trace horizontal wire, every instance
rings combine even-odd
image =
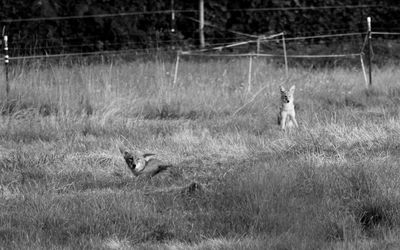
[[[58,39],[64,41],[79,39],[87,40],[89,38],[97,38],[100,40],[103,38],[99,35],[95,36],[96,35],[91,36],[73,36],[65,37],[45,38],[38,38],[33,41],[56,41],[53,39]],[[26,44],[26,42],[24,41],[9,41],[9,44]],[[326,31],[328,32],[337,31],[348,31],[348,29],[330,29]],[[244,36],[250,36],[254,38],[258,38],[260,36],[256,35],[251,35],[239,32],[238,33]],[[312,36],[316,36],[315,32],[301,32],[301,34],[309,34]],[[218,38],[220,39],[238,39],[233,37],[232,38]],[[149,34],[154,35],[158,34],[156,33],[158,32],[152,32]],[[219,39],[215,37],[209,37],[209,36],[206,38],[215,39]],[[238,32],[236,31],[230,30],[229,32]],[[400,29],[400,28],[398,28],[399,31]],[[148,34],[150,33],[145,32]],[[396,29],[392,29],[395,30],[397,30]],[[218,28],[221,29],[223,28]]]
[[[10,60],[28,59],[39,58],[64,57],[69,56],[90,55],[113,54],[140,52],[150,51],[155,50],[159,50],[162,48],[151,48],[147,49],[135,49],[115,50],[107,51],[85,52],[75,53],[55,54],[45,55],[23,56],[11,57]],[[191,55],[214,56],[238,56],[234,54],[213,54],[201,54],[198,52],[204,52],[214,50],[220,50],[224,48],[232,47],[257,42],[257,40],[248,40],[250,41],[245,41],[227,44],[222,46],[219,46],[222,44],[211,44],[212,46],[218,45],[219,47],[214,47],[201,50],[181,52],[182,55]],[[367,33],[358,33],[336,34],[323,35],[300,37],[293,37],[285,38],[285,41],[296,40],[300,40],[318,38],[325,38],[336,37],[365,35]],[[331,57],[350,57],[359,56],[360,54],[341,54],[337,55],[288,55],[288,57],[306,58]],[[272,39],[269,41],[274,41],[283,40],[280,38],[274,38],[278,36],[283,35],[283,33],[278,33],[280,34],[275,34],[268,37],[262,37],[261,41],[268,41],[268,39]],[[400,33],[390,32],[372,32],[372,34],[393,35],[400,35]],[[258,56],[278,56],[280,55],[266,54],[261,54]],[[239,54],[245,56],[250,56],[255,54]],[[224,39],[220,40],[228,41]]]
[[[224,48],[234,47],[251,43],[257,43],[259,41],[265,41],[270,39],[274,39],[276,37],[281,36],[285,33],[279,33],[277,34],[271,35],[267,37],[258,37],[261,39],[257,40],[252,40],[240,42],[233,44],[232,44],[225,46],[218,47],[212,48],[210,49],[216,50],[220,50]]]
[[[100,36],[83,36],[79,37],[58,37],[51,39],[35,39],[30,41],[39,42],[46,42],[52,43],[68,41],[76,39],[82,39],[83,41],[88,40],[90,40],[94,38],[98,38],[97,40],[104,42]],[[207,39],[212,40],[223,40],[230,41],[237,40],[237,38],[233,37],[213,37],[207,36]],[[17,45],[21,44],[25,45],[28,43],[25,41],[10,41],[9,39],[9,45]],[[55,39],[59,39],[60,40],[55,40]],[[153,33],[151,34],[155,34],[157,33]],[[170,39],[171,41],[174,39]]]
[[[127,53],[131,54],[136,53],[140,53],[144,54],[145,52],[154,51],[163,51],[160,49],[155,48],[153,49],[145,49],[139,50],[135,49],[121,50],[106,51],[90,52],[70,53],[60,54],[37,55],[29,56],[23,56],[9,57],[9,61],[14,60],[33,59],[54,58],[60,57],[79,56],[103,55],[112,54],[120,54]],[[170,50],[164,50],[167,52]]]
[[[390,6],[380,5],[337,5],[335,6],[309,6],[301,7],[303,6],[297,7],[281,7],[261,8],[254,8],[234,9],[228,9],[225,11],[234,12],[241,12],[239,11],[247,12],[268,11],[274,11],[295,10],[313,10],[334,9],[346,9],[367,8],[380,8],[384,7],[385,8]]]
[[[234,54],[208,54],[198,53],[184,52],[180,52],[180,55],[194,56],[215,57],[258,57],[256,56],[263,57],[285,57],[285,56],[284,55],[272,54],[260,54],[254,53]],[[362,54],[358,53],[355,53],[351,54],[340,54],[320,55],[287,55],[288,58],[337,58],[354,57],[358,57]]]
[[[99,18],[118,17],[138,15],[160,14],[183,13],[197,13],[200,11],[192,9],[186,10],[167,10],[147,11],[125,12],[121,13],[105,14],[101,14],[78,16],[47,17],[26,18],[16,19],[4,19],[0,20],[0,22],[6,23],[25,22],[46,21],[51,20],[55,21],[56,20],[83,19],[88,18]],[[283,7],[259,8],[228,9],[225,11],[230,12],[251,12],[274,11],[278,11],[301,10],[314,10],[337,9],[345,9],[368,8],[392,8],[391,6],[379,5],[337,5],[333,6],[317,6]]]
[[[400,32],[371,32],[372,35],[400,35]]]
[[[17,42],[18,43],[9,43],[10,49],[13,49],[13,45],[25,44],[25,47],[19,46],[15,49],[17,50],[45,49],[59,49],[78,48],[83,47],[98,46],[98,42],[78,44],[64,44],[50,45],[46,46],[40,45],[34,46],[33,44],[27,45],[25,41],[25,43],[21,43]],[[207,40],[212,41],[221,41],[217,43],[208,44],[208,46],[221,46],[230,44],[237,41],[237,38],[229,38],[211,37],[207,37]],[[140,45],[144,44],[141,42],[114,42],[110,43],[106,41],[102,41],[104,46],[123,46]],[[175,42],[179,42],[178,40],[168,39],[169,40],[164,40],[156,42],[153,42],[153,44],[170,44]],[[276,38],[274,39],[263,40],[261,36],[260,42],[264,43],[272,41],[273,42],[278,42],[283,39]],[[397,33],[377,33],[373,32],[373,34],[383,34],[388,35],[392,34],[394,35]],[[253,43],[257,42],[257,40],[251,40],[247,43]],[[310,38],[320,37],[319,36],[311,36]]]
[[[97,43],[83,43],[85,44],[71,45],[65,45],[43,46],[31,46],[19,48],[19,47],[14,49],[14,50],[21,51],[42,50],[51,49],[57,50],[58,48],[59,50],[75,48],[90,47],[96,46],[99,44]],[[234,38],[216,38],[212,37],[208,39],[210,40],[217,41],[224,41],[226,42],[208,44],[208,46],[222,46],[231,44],[232,42],[238,40]],[[144,43],[136,42],[122,42],[120,43],[108,43],[103,45],[106,46],[121,46],[121,47],[125,46],[136,45],[141,45]],[[160,41],[156,44],[163,45],[169,45],[173,44],[178,41],[172,39],[168,39],[170,40],[166,40]],[[13,50],[13,48],[10,44],[10,49]],[[252,40],[251,42],[256,42]],[[153,48],[148,48],[151,49]]]
[[[244,36],[253,38],[257,38],[258,36],[250,34],[247,34],[242,32],[226,29],[222,28],[216,25],[211,24],[211,23],[207,21],[203,24],[217,29],[218,29],[222,31],[229,32],[235,34]],[[201,23],[198,20],[190,17],[185,17],[185,16],[183,17],[194,22],[199,23]]]
[[[257,42],[257,40],[249,40],[247,41],[237,42],[233,44],[228,42],[224,43],[209,44],[209,46],[216,46],[218,47],[213,47],[201,50],[194,50],[197,52],[203,52],[215,50],[221,50],[225,48],[233,47]],[[15,50],[24,51],[36,50],[45,49],[58,49],[62,50],[70,48],[76,48],[88,46],[88,47],[92,46],[96,46],[98,44],[94,43],[91,44],[86,44],[81,45],[57,46],[38,47],[26,48],[18,48]],[[322,35],[306,37],[307,39],[314,38],[319,38],[332,37],[340,35],[342,36],[346,34],[337,34],[335,35]],[[261,39],[260,42],[264,42],[271,38],[269,41],[278,41],[283,39],[277,38],[273,38],[282,34],[281,33],[271,36],[266,39]],[[129,45],[139,44],[141,43],[130,42],[126,43],[116,43],[110,44],[110,46],[117,45],[122,45],[120,46]],[[174,40],[168,40],[170,41],[165,41],[158,43],[161,45],[170,45],[174,43]],[[102,53],[102,51],[98,51],[94,52],[80,52],[85,54],[90,53]],[[161,49],[159,48],[150,48],[146,49],[140,49],[144,51],[155,49]],[[231,41],[228,39],[222,39],[214,38],[214,40]],[[292,40],[295,38],[287,38],[285,40]],[[298,38],[304,39],[304,37],[300,37]],[[346,35],[351,35],[350,33]],[[139,48],[135,50],[140,50]]]
[[[98,43],[83,43],[85,44],[69,45],[64,45],[44,46],[39,46],[35,47],[35,46],[32,47],[16,48],[16,50],[30,50],[35,49],[33,50],[48,49],[59,49],[78,48],[87,47],[98,46]],[[144,43],[136,42],[125,42],[123,43],[107,43],[103,45],[106,46],[115,46],[119,45],[120,46],[137,45],[141,45]],[[159,44],[171,44],[176,40],[163,40],[163,41],[156,43]],[[12,49],[11,45],[10,48]]]
[[[285,41],[304,40],[308,39],[323,38],[341,37],[361,35],[365,33],[348,33],[346,34],[339,34],[319,35],[315,36],[297,37],[291,37],[285,38]],[[196,52],[204,52],[214,50],[221,50],[225,48],[236,47],[236,46],[245,45],[251,43],[255,43],[259,41],[257,40],[246,40],[248,41],[243,41],[235,43],[217,47],[204,49],[200,50],[196,50]],[[271,35],[267,37],[262,37],[262,39],[260,39],[260,42],[278,41],[282,41],[284,39],[282,38],[275,38],[283,35],[283,33],[279,33],[277,34]]]
[[[320,35],[309,36],[297,37],[289,37],[285,39],[288,40],[301,40],[319,38],[338,37],[345,36],[349,36],[362,35],[365,33],[357,32],[354,33],[340,34]],[[209,24],[211,23],[206,22],[205,25],[219,29],[225,31],[253,38],[260,38],[260,36],[258,35],[253,35],[240,32],[226,29],[221,28],[215,25]],[[188,17],[184,17],[186,18],[193,21],[198,22],[200,22],[199,21],[193,18]]]
[[[287,55],[288,58],[350,58],[357,57],[361,55],[360,53],[352,53],[350,54],[342,54],[324,55]],[[283,55],[282,57],[284,57]]]
[[[87,38],[100,38],[100,36],[90,36],[78,37],[74,37],[70,36],[72,37],[64,37],[46,38],[38,38],[32,39],[31,37],[31,41],[40,42],[44,42],[49,41],[53,42],[62,41],[66,41],[78,39]],[[12,42],[11,37],[9,37],[10,41],[9,42],[10,46],[12,44],[16,45],[21,44],[26,44],[26,39],[28,38],[22,38],[17,41],[13,40]]]
[[[296,35],[307,36],[323,35],[326,34],[335,34],[346,33],[361,32],[363,31],[355,30],[349,30],[349,28],[344,28],[340,29],[324,29],[323,33],[324,31],[325,33],[323,34],[310,31],[293,32],[289,32],[292,34],[296,36]],[[366,30],[366,29],[367,28],[363,29]],[[288,31],[287,33],[289,33]]]
[[[257,43],[258,41],[258,39],[254,40],[249,40],[238,42],[232,43],[217,47],[206,48],[204,49],[196,50],[196,52],[205,52],[215,50],[221,50],[224,48],[228,48],[235,47],[252,43]],[[260,41],[265,40],[273,39],[278,36],[282,36],[284,34],[282,33],[277,33],[279,34],[275,34],[268,36],[260,36],[259,39]]]
[[[45,38],[38,38],[32,39],[33,41],[38,42],[42,42],[49,41],[53,42],[64,41],[76,40],[81,39],[85,40],[92,39],[96,39],[101,40],[103,37],[100,35],[89,35],[85,36],[71,36],[63,37]],[[26,44],[26,41],[22,41],[20,40],[24,40],[27,38],[23,38],[16,41],[10,41],[9,44]],[[150,35],[155,34],[157,33],[150,33]]]
[[[322,38],[340,37],[351,36],[360,36],[365,34],[365,32],[355,32],[353,33],[346,33],[338,34],[320,35],[312,36],[294,37],[289,37],[285,38],[286,41],[301,40],[311,39]]]
[[[51,17],[40,17],[34,18],[12,19],[4,19],[0,20],[0,22],[6,23],[25,22],[45,21],[52,20],[54,21],[57,20],[82,19],[91,18],[98,18],[117,17],[130,16],[139,15],[160,14],[180,13],[189,13],[198,12],[198,10],[160,10],[158,11],[154,11],[132,12],[126,12],[122,13],[106,14],[86,15],[82,16],[73,16]]]

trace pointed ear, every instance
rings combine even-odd
[[[142,155],[144,158],[150,157],[156,155],[152,153],[146,153]]]
[[[125,150],[122,146],[120,146],[118,147],[121,154],[124,154]]]
[[[119,150],[125,160],[130,158],[133,157],[135,156],[133,154],[129,152],[130,151],[121,146],[119,146]]]
[[[290,89],[289,91],[292,93],[295,91],[295,85],[293,85]]]
[[[283,92],[285,91],[285,88],[282,86],[280,86],[280,91]]]
[[[143,156],[142,156],[146,162],[153,158],[155,155],[156,154],[148,153],[147,154],[143,154]]]

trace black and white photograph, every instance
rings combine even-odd
[[[105,0],[2,0],[0,7],[0,250],[29,249],[218,250],[400,250],[400,2],[371,0]]]

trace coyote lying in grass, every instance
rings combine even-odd
[[[287,92],[283,86],[280,87],[281,97],[281,104],[280,111],[278,115],[278,123],[281,127],[282,130],[286,130],[286,126],[287,127],[289,128],[293,126],[298,127],[298,124],[295,117],[294,99],[294,95],[295,87],[294,84]]]
[[[173,166],[154,158],[154,154],[146,154],[139,156],[137,156],[130,152],[121,148],[120,147],[120,152],[121,152],[128,166],[128,167],[135,176],[138,176],[143,175],[150,178],[162,172]]]

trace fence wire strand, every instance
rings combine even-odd
[[[50,54],[26,56],[12,56],[8,58],[11,60],[35,59],[46,58],[66,57],[73,56],[107,55],[114,54],[133,54],[131,53],[144,54],[153,51],[167,51],[166,48],[158,47],[160,48],[136,49],[111,50],[88,52],[65,53],[59,54]],[[185,51],[181,52],[181,55],[203,56],[214,57],[246,57],[250,56],[271,57],[283,57],[283,55],[269,54],[262,53],[260,54],[251,53],[237,54],[220,54],[216,53],[212,54],[208,54],[203,52],[220,51],[224,49],[257,42],[257,38],[256,40],[250,40],[232,43],[223,43],[211,44],[213,47],[200,50]],[[323,58],[354,57],[362,55],[368,40],[365,37],[360,53],[341,54],[319,55],[287,55],[288,58]],[[336,37],[357,36],[365,35],[368,33],[362,32],[358,32],[356,33],[348,33],[334,34],[310,36],[296,37],[286,37],[284,41],[291,41],[313,39],[320,39]],[[260,40],[260,42],[277,41],[284,40],[278,37],[284,33],[279,33],[268,36],[257,36]],[[392,32],[372,32],[372,34],[379,35],[400,35],[400,33]],[[45,47],[41,47],[42,49],[46,49]],[[228,40],[220,39],[226,41]]]

